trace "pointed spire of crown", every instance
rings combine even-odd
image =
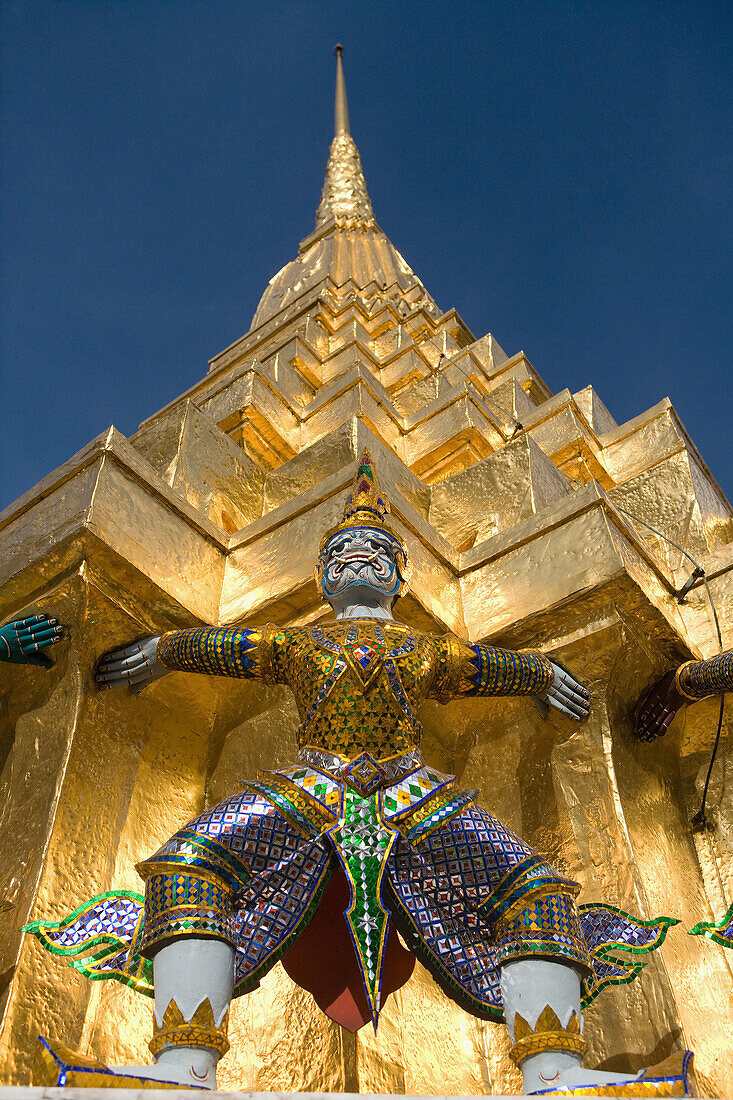
[[[342,59],[343,47],[339,44],[335,49],[337,64],[335,106],[335,134],[330,151],[322,194],[316,217],[317,228],[335,219],[368,227],[375,227],[375,222],[358,151],[350,132],[348,108]]]
[[[379,526],[386,526],[385,517],[390,511],[389,503],[382,493],[377,473],[368,450],[364,450],[359,462],[352,488],[345,502],[343,519],[356,526],[360,521],[372,526],[376,520]]]

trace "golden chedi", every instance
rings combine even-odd
[[[67,627],[52,668],[4,664],[4,954],[3,1080],[29,1084],[38,1031],[109,1065],[145,1063],[150,1004],[129,988],[68,970],[20,930],[29,922],[59,922],[88,898],[141,891],[136,868],[189,821],[233,794],[242,778],[283,770],[292,759],[302,718],[283,684],[178,673],[152,681],[141,693],[97,690],[94,661],[127,641],[196,626],[243,631],[268,621],[289,632],[316,626],[331,615],[313,575],[323,533],[337,527],[356,464],[367,448],[391,506],[390,527],[411,558],[410,589],[395,606],[396,621],[413,632],[452,636],[462,643],[549,654],[592,692],[591,717],[577,725],[514,696],[427,700],[421,713],[423,754],[433,767],[451,776],[581,889],[579,904],[602,901],[650,920],[663,913],[682,921],[633,982],[611,986],[584,1014],[588,1064],[627,1074],[693,1048],[700,1092],[721,1095],[731,1087],[727,1028],[718,1008],[731,994],[724,947],[683,932],[700,921],[719,922],[730,898],[730,802],[723,760],[707,801],[711,830],[690,832],[715,730],[713,701],[689,706],[661,740],[642,745],[632,735],[632,709],[641,689],[688,659],[714,656],[719,647],[705,589],[699,582],[676,601],[691,568],[646,522],[701,561],[717,605],[729,600],[731,510],[667,401],[619,428],[592,389],[553,395],[522,353],[508,357],[489,334],[477,340],[454,310],[443,313],[375,222],[348,119],[340,67],[336,130],[315,230],[265,291],[248,334],[214,359],[203,381],[144,423],[130,441],[111,428],[2,514],[4,622],[47,614]],[[278,965],[232,1007],[218,1087],[256,1090],[482,1094],[518,1091],[520,1075],[507,1056],[511,1041],[504,1030],[449,1001],[422,964],[380,1007],[380,1030],[345,1031]]]

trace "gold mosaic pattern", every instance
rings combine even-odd
[[[681,694],[693,701],[715,694],[721,694],[733,690],[733,652],[728,651],[704,661],[688,661],[676,671],[676,685]]]
[[[183,870],[150,874],[146,881],[145,902],[145,915],[140,952],[150,958],[159,949],[175,940],[192,936],[220,939],[234,943],[229,922],[232,890],[224,881],[197,875],[188,868]]]
[[[262,631],[203,628],[191,630],[169,632],[162,635],[157,645],[157,655],[160,662],[170,669],[261,680],[260,655],[263,637]]]
[[[574,892],[558,890],[556,884],[544,888],[509,919],[505,914],[500,917],[495,931],[497,964],[501,965],[509,961],[531,955],[544,955],[549,958],[566,959],[592,970],[592,962],[583,934],[574,898]]]
[[[329,814],[338,815],[341,798],[341,780],[327,773],[311,768],[306,764],[298,763],[271,773],[266,771],[260,773],[265,776],[270,775],[276,776],[297,787],[310,797],[323,809]]]
[[[305,835],[319,833],[333,825],[339,814],[341,801],[340,792],[330,808],[325,807],[315,795],[304,790],[296,783],[281,774],[262,771],[260,775],[260,782],[246,785],[245,789],[253,790],[263,795],[276,804],[281,813]],[[308,823],[309,828],[303,829],[304,822]]]
[[[206,998],[197,1008],[190,1020],[186,1021],[174,998],[170,1001],[164,1013],[162,1021],[159,1025],[153,1012],[153,1036],[149,1044],[150,1051],[156,1058],[166,1047],[177,1046],[189,1046],[209,1048],[217,1052],[222,1057],[228,1052],[230,1044],[227,1039],[228,1011],[224,1014],[220,1024],[216,1024],[210,999]]]
[[[546,1051],[558,1051],[577,1054],[581,1056],[585,1053],[587,1045],[581,1034],[579,1016],[573,1011],[567,1023],[564,1027],[551,1005],[547,1005],[540,1014],[534,1028],[517,1012],[514,1021],[514,1043],[510,1051],[510,1056],[514,1062],[518,1066],[529,1057]]]
[[[457,815],[468,804],[473,801],[476,792],[455,792],[452,785],[438,791],[432,797],[422,804],[412,813],[400,819],[399,824],[400,831],[407,836],[414,830],[421,839],[434,830],[440,827],[453,816]]]
[[[190,1089],[202,1091],[195,1086],[190,1086],[128,1074],[117,1073],[103,1062],[97,1059],[87,1057],[59,1043],[51,1044],[39,1036],[35,1055],[33,1071],[33,1085],[40,1086],[74,1089],[83,1088],[140,1090],[144,1089],[183,1090]]]
[[[383,790],[380,799],[380,809],[383,817],[388,820],[395,820],[408,815],[411,807],[417,808],[430,800],[431,795],[447,787],[452,787],[456,776],[444,774],[423,765]]]

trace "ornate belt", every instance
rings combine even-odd
[[[363,797],[383,787],[389,787],[423,764],[422,755],[418,749],[414,749],[405,754],[379,761],[369,753],[364,752],[349,760],[329,751],[307,746],[301,749],[297,757],[298,761],[329,775],[338,782],[344,782]]]

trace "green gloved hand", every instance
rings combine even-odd
[[[53,662],[40,651],[62,640],[64,628],[55,618],[50,618],[46,615],[37,615],[21,620],[13,621],[0,628],[0,661],[22,664],[32,664],[47,668],[52,667]]]

